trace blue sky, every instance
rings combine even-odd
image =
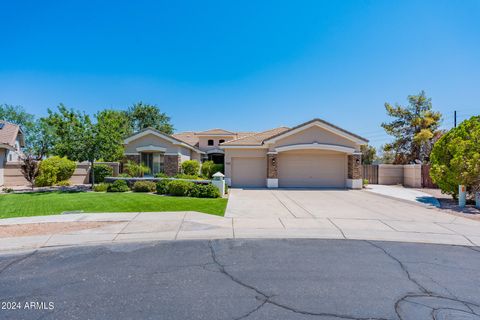
[[[377,146],[389,140],[380,127],[381,122],[387,120],[383,105],[385,101],[405,103],[407,95],[424,90],[433,98],[434,107],[445,114],[445,127],[451,127],[453,110],[459,110],[459,120],[480,111],[480,1],[300,1],[126,1],[0,1],[0,102],[24,106],[28,111],[40,115],[60,103],[92,113],[104,108],[124,109],[137,101],[156,104],[171,117],[177,131],[222,127],[231,130],[263,130],[282,125],[293,126],[318,116],[370,139]]]

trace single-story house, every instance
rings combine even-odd
[[[4,180],[5,168],[8,163],[15,163],[21,160],[22,154],[21,148],[25,147],[25,139],[24,134],[20,126],[11,123],[6,121],[0,120],[0,186],[4,185]]]
[[[271,188],[284,187],[347,188],[362,188],[360,146],[368,143],[368,140],[332,124],[320,119],[314,119],[292,128],[281,127],[257,133],[237,133],[221,129],[214,129],[197,133],[193,132],[180,133],[175,135],[167,135],[151,128],[145,129],[125,139],[125,158],[150,166],[152,173],[162,172],[173,175],[179,172],[183,161],[192,159],[200,161],[211,159],[218,162],[222,160],[225,166],[225,177],[227,184],[233,187],[267,187]]]

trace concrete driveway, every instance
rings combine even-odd
[[[263,237],[276,237],[279,223],[290,234],[301,234],[305,237],[324,238],[330,237],[334,239],[337,234],[346,239],[355,239],[422,242],[433,243],[444,243],[466,245],[480,245],[480,222],[447,214],[436,208],[421,205],[407,201],[398,200],[359,190],[343,190],[279,189],[275,190],[261,189],[232,189],[225,217],[233,219],[234,231],[238,237],[252,235],[262,228]],[[244,226],[249,222],[249,229],[234,229],[237,224]]]

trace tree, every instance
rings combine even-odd
[[[425,91],[421,91],[418,95],[412,95],[408,96],[409,105],[405,107],[398,104],[392,105],[385,102],[385,108],[389,116],[395,118],[391,123],[382,123],[382,126],[388,134],[394,136],[394,142],[384,145],[384,151],[393,151],[395,155],[394,163],[399,164],[411,163],[419,160],[423,162],[428,161],[432,145],[435,138],[438,134],[438,130],[441,119],[441,114],[432,110],[432,106],[431,99],[426,97]]]
[[[480,116],[474,116],[469,119],[464,121],[456,128],[452,129],[441,137],[434,145],[431,155],[431,167],[430,174],[433,180],[440,188],[445,193],[453,195],[455,198],[458,194],[458,185],[465,185],[468,192],[480,192]]]
[[[103,142],[99,147],[97,157],[103,159],[103,161],[119,161],[123,156],[124,152],[123,141],[125,137],[131,134],[131,130],[127,115],[124,111],[108,110],[104,110],[97,113],[95,116],[97,123],[97,129],[98,139]]]
[[[360,147],[362,154],[362,164],[370,165],[371,164],[376,160],[376,151],[375,147],[368,145],[363,145]]]
[[[32,191],[34,187],[36,179],[39,174],[39,160],[32,156],[27,156],[22,159],[21,170],[21,172],[26,180],[31,184]]]
[[[29,142],[25,148],[24,153],[28,154],[38,160],[39,160],[50,155],[52,151],[55,135],[54,128],[50,125],[48,123],[46,118],[41,118],[36,120],[32,129],[31,132],[33,132]]]
[[[19,125],[25,133],[25,141],[27,146],[29,146],[31,142],[35,135],[34,128],[35,116],[27,112],[22,106],[17,106],[2,104],[0,107],[0,119],[11,123]]]
[[[130,125],[133,132],[137,132],[143,129],[150,127],[158,130],[164,133],[169,134],[173,134],[173,127],[170,122],[170,118],[164,113],[162,113],[158,107],[154,105],[145,104],[141,102],[139,102],[130,107],[127,112],[128,117],[130,121]]]

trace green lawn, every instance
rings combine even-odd
[[[179,211],[196,211],[216,215],[223,216],[226,209],[227,199],[212,199],[162,196],[142,193],[105,193],[83,192],[72,193],[50,192],[40,193],[8,194],[0,195],[0,218],[59,214],[65,211],[72,211],[81,210],[85,212],[130,212]]]

